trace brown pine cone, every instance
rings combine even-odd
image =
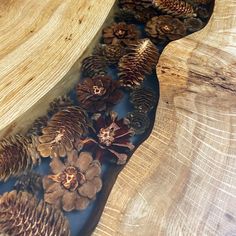
[[[120,58],[126,54],[126,48],[119,44],[115,45],[101,44],[99,44],[95,49],[94,55],[98,55],[104,57],[108,65],[117,64],[119,62]]]
[[[0,143],[0,180],[2,181],[6,181],[11,176],[18,176],[25,171],[31,169],[33,165],[37,163],[38,159],[31,156],[31,152],[29,149],[29,145],[31,145],[30,139],[27,138],[21,135],[16,135],[2,140]],[[33,146],[32,149],[33,151]]]
[[[68,95],[63,95],[65,96],[61,96],[55,99],[49,104],[49,108],[48,111],[49,115],[53,115],[61,110],[62,110],[70,106],[73,106],[73,102]]]
[[[184,24],[187,30],[191,33],[198,31],[204,27],[204,25],[202,21],[198,18],[188,18],[184,20]]]
[[[134,107],[134,108],[140,112],[145,113],[149,112],[154,106],[156,103],[157,99],[155,94],[152,89],[142,87],[134,90],[132,92],[130,96],[130,100]]]
[[[30,194],[26,192],[20,192],[12,191],[7,193],[6,193],[0,197],[0,233],[4,233],[9,235],[26,236],[32,235],[35,236],[51,236],[49,235],[58,236],[69,236],[70,232],[69,223],[60,211],[47,204],[43,201],[38,202],[37,199]]]
[[[148,39],[137,40],[134,44],[130,45],[130,53],[127,54],[120,59],[119,64],[119,78],[122,86],[124,87],[128,87],[133,88],[137,86],[140,86],[144,79],[146,75],[150,74],[156,66],[159,56],[159,54],[158,50],[154,44]]]
[[[45,127],[46,127],[47,123],[49,119],[48,115],[40,117],[34,121],[31,127],[27,132],[27,137],[36,136],[41,134],[41,130]]]
[[[86,58],[82,61],[81,71],[83,72],[84,76],[92,77],[101,75],[105,75],[107,72],[106,73],[107,68],[106,61],[103,57],[97,55],[93,55]]]
[[[160,41],[172,40],[176,40],[185,36],[186,34],[186,29],[184,23],[178,19],[168,15],[160,15],[162,16],[157,16],[152,18],[147,24],[145,28],[146,33],[148,34],[153,42],[157,43]]]
[[[105,44],[114,44],[112,45],[119,44],[128,45],[138,38],[140,34],[139,30],[137,28],[134,24],[126,24],[125,22],[122,22],[118,23],[114,23],[110,26],[107,27],[103,29],[103,40]]]
[[[42,157],[46,157],[50,156],[51,158],[56,157],[62,157],[66,156],[66,152],[72,150],[75,144],[82,136],[87,134],[88,130],[89,121],[88,120],[87,114],[82,108],[78,107],[71,107],[73,106],[67,108],[60,111],[54,115],[52,117],[45,128],[42,131],[43,135],[38,138],[40,143],[37,148],[40,153]]]
[[[135,7],[140,6],[146,7],[147,8],[151,6],[152,6],[152,4],[153,0],[119,0],[119,6],[122,8],[135,9]]]
[[[193,8],[190,4],[183,0],[153,0],[153,6],[157,8],[163,12],[173,16],[182,17],[193,17],[196,15]]]
[[[77,95],[82,107],[88,111],[93,112],[98,112],[106,110],[110,108],[116,104],[122,97],[122,93],[118,90],[119,86],[119,84],[117,81],[113,81],[111,77],[107,76],[97,76],[99,77],[88,78],[83,81],[83,82],[78,84],[77,89]]]

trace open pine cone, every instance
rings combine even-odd
[[[182,21],[178,19],[168,15],[160,15],[162,16],[157,16],[152,18],[151,20],[147,22],[145,29],[146,32],[150,37],[153,42],[157,43],[161,41],[174,40],[176,40],[185,36],[186,34],[186,30],[185,26]]]
[[[51,236],[49,235],[58,236],[69,236],[70,232],[69,223],[63,215],[61,211],[55,209],[51,206],[42,201],[38,203],[37,199],[30,194],[26,192],[20,192],[12,191],[0,196],[0,233],[9,235],[10,236],[31,236]]]
[[[38,138],[40,143],[37,148],[40,153],[42,157],[46,157],[50,156],[51,158],[56,157],[62,157],[66,156],[66,152],[72,150],[76,141],[80,138],[87,133],[89,123],[88,119],[87,114],[82,108],[78,107],[71,107],[73,106],[67,108],[60,111],[54,115],[48,123],[46,127],[42,130],[43,135]]]
[[[1,181],[5,181],[11,176],[18,176],[25,171],[31,169],[33,165],[35,165],[38,163],[39,157],[34,145],[32,145],[31,140],[21,135],[16,135],[2,140],[0,143],[0,179]]]
[[[88,111],[90,112],[94,112],[103,111],[108,109],[115,105],[122,97],[122,93],[118,90],[120,84],[116,81],[112,80],[112,78],[108,76],[97,76],[99,77],[88,78],[83,81],[83,82],[78,84],[77,89],[78,100],[80,101],[82,107]]]
[[[133,24],[126,24],[125,22],[121,22],[119,23],[113,23],[112,25],[107,27],[103,29],[103,40],[105,44],[114,44],[112,45],[119,44],[128,45],[139,37],[140,33],[136,26]]]
[[[43,180],[43,184],[45,191],[44,197],[45,201],[58,207],[62,208],[66,211],[79,210],[83,210],[88,206],[90,201],[94,199],[97,193],[101,190],[102,182],[100,177],[101,171],[101,166],[99,162],[93,159],[91,154],[87,152],[83,152],[78,155],[78,151],[74,150],[69,153],[65,164],[58,158],[53,159],[50,165],[54,175],[45,176]]]

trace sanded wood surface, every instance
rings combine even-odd
[[[79,63],[82,57],[92,49],[96,38],[110,11],[116,0],[39,0],[0,0],[0,115],[1,119],[0,126],[0,137],[14,133],[22,129],[26,129],[31,122],[40,115],[45,113],[49,102],[63,92],[64,93],[75,84],[79,77]]]
[[[100,222],[93,236],[154,236],[167,235],[171,236],[180,235],[224,235],[231,236],[236,235],[236,36],[235,32],[236,24],[236,8],[235,1],[229,0],[217,0],[214,13],[208,25],[201,31],[181,40],[170,43],[166,48],[161,56],[157,67],[157,71],[160,82],[160,99],[155,124],[151,136],[140,146],[119,176],[110,195]]]

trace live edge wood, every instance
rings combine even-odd
[[[68,91],[78,80],[81,59],[91,51],[98,38],[103,25],[109,14],[113,15],[111,10],[115,2],[115,0],[40,0],[1,0],[0,3],[0,138],[13,133],[25,131],[36,117],[44,115],[48,107],[48,103],[54,98]]]
[[[154,236],[167,235],[171,236],[188,235],[213,235],[236,235],[236,37],[235,33],[236,21],[236,8],[235,1],[229,0],[216,0],[214,13],[209,23],[203,30],[188,37],[171,43],[167,46],[160,58],[157,68],[157,72],[160,83],[160,99],[157,111],[155,124],[151,136],[138,148],[125,168],[120,174],[110,195],[100,222],[93,236]]]

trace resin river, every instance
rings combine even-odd
[[[2,180],[0,184],[0,194],[12,191],[27,191],[57,208],[61,209],[68,222],[71,236],[80,235],[91,235],[99,220],[110,192],[119,173],[124,167],[135,150],[151,133],[158,103],[159,95],[159,87],[155,69],[159,55],[169,42],[185,36],[204,27],[209,19],[213,5],[206,2],[199,3],[195,1],[184,2],[183,8],[173,8],[167,5],[158,5],[158,1],[139,1],[141,2],[120,0],[119,4],[120,8],[114,16],[114,21],[104,29],[100,44],[95,47],[92,55],[85,59],[82,63],[81,73],[78,77],[78,85],[67,95],[53,102],[47,116],[39,119],[23,138],[2,141],[0,155],[1,171],[0,176]],[[15,222],[5,219],[0,220],[0,233],[5,233],[9,235],[30,235],[22,231],[26,226],[16,227],[17,217]],[[0,201],[0,217],[4,213],[2,204]],[[64,230],[60,235],[69,235],[68,231]],[[9,206],[7,214],[13,214]],[[20,155],[30,155],[28,159]],[[5,194],[5,202],[10,201]],[[33,235],[45,235],[38,232]],[[31,231],[29,222],[27,230]],[[28,170],[33,166],[32,173]],[[30,218],[25,216],[26,221]],[[13,159],[14,155],[19,157]],[[21,214],[30,214],[26,212]]]

